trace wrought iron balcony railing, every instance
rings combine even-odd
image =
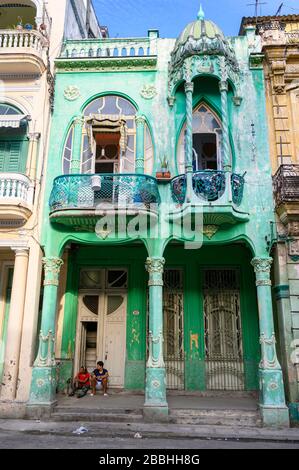
[[[273,178],[274,193],[276,202],[276,206],[289,202],[299,202],[299,165],[281,165]]]
[[[97,209],[99,205],[103,204],[125,208],[132,207],[132,206],[150,208],[151,205],[160,204],[160,196],[156,180],[152,177],[144,175],[128,174],[110,174],[84,175],[66,175],[60,176],[55,179],[49,202],[50,212],[62,210],[75,209],[85,210],[86,209]]]
[[[198,197],[207,202],[214,202],[221,198],[225,192],[226,188],[226,177],[225,172],[222,171],[207,170],[193,173],[193,190]],[[174,201],[179,204],[185,203],[187,184],[186,175],[180,175],[172,180],[172,197]],[[232,201],[238,207],[241,203],[243,198],[244,188],[244,183],[245,181],[243,176],[233,173],[231,176]]]

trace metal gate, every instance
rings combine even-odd
[[[185,386],[185,373],[184,334],[184,319],[183,296],[183,271],[176,269],[166,269],[164,275],[163,305],[164,343],[164,358],[166,370],[167,388],[175,390],[184,390]]]
[[[239,272],[233,269],[217,270],[208,269],[204,271],[204,307],[205,329],[205,352],[206,374],[206,386],[208,390],[244,390],[244,369],[241,325],[240,302]]]

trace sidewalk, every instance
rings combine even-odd
[[[137,432],[144,438],[165,439],[213,439],[249,441],[288,442],[299,443],[299,428],[282,429],[278,428],[267,428],[220,426],[177,425],[171,424],[165,425],[161,424],[131,423],[103,423],[102,428],[100,423],[84,422],[64,422],[42,421],[16,420],[8,420],[0,419],[0,431],[20,432],[26,434],[43,435],[68,436],[72,435],[75,430],[82,426],[86,427],[89,431],[83,436],[94,437],[134,437]]]

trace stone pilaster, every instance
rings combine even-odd
[[[148,284],[149,288],[149,353],[146,370],[146,386],[144,411],[144,415],[147,420],[152,420],[167,421],[168,417],[168,406],[166,398],[166,377],[165,366],[163,358],[163,275],[165,259],[161,257],[153,257],[146,260],[146,268],[149,274],[149,280]]]
[[[74,121],[73,124],[74,128],[73,143],[73,150],[71,164],[71,173],[74,174],[79,174],[81,171],[81,163],[82,141],[82,133],[84,122],[84,117],[82,116],[77,116]]]
[[[260,406],[263,422],[265,426],[289,426],[289,416],[285,401],[284,385],[281,367],[277,358],[272,305],[270,271],[272,262],[272,258],[255,258],[251,261],[255,271],[258,301],[260,333],[261,355],[261,359],[259,367],[260,391]]]
[[[187,176],[187,180],[186,201],[191,202],[193,190],[192,186],[193,164],[193,100],[194,84],[191,82],[185,82],[186,106],[186,134],[185,157],[185,171]]]
[[[29,134],[28,135],[29,141],[29,145],[27,163],[26,173],[29,177],[33,182],[36,178],[37,171],[38,151],[39,142],[41,135],[40,133],[31,133]]]
[[[25,301],[27,278],[28,263],[29,257],[29,249],[25,248],[12,248],[15,252],[15,260],[11,298],[8,323],[3,375],[1,391],[1,399],[6,400],[14,400],[16,396],[17,388],[20,355],[22,335],[23,325],[23,320]]]
[[[43,258],[44,272],[44,292],[41,327],[39,338],[39,347],[33,370],[29,405],[39,405],[49,407],[54,403],[56,394],[56,376],[55,353],[55,328],[56,318],[57,298],[60,270],[63,262],[60,258],[52,257],[47,258]]]
[[[231,171],[232,167],[231,166],[230,150],[229,133],[229,129],[228,106],[228,84],[227,80],[223,80],[219,82],[219,88],[221,95],[221,103],[222,117],[223,137],[222,141],[223,149],[223,167],[225,171]]]
[[[145,154],[144,156],[145,146],[145,121],[146,123],[145,117],[141,115],[137,115],[135,119],[136,125],[136,173],[139,174],[144,174],[145,169],[144,168],[144,162]]]

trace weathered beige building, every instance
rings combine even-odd
[[[0,410],[1,416],[9,415],[22,416],[24,412],[24,404],[28,398],[31,376],[31,367],[36,351],[41,280],[43,248],[40,244],[41,221],[41,209],[43,202],[43,190],[48,147],[48,141],[54,92],[54,59],[59,55],[64,39],[71,38],[76,39],[92,37],[100,37],[108,33],[106,29],[99,26],[91,1],[87,0],[21,0],[17,3],[11,0],[0,0],[0,290],[0,378],[2,376],[0,394]],[[67,100],[72,100],[72,89],[65,90]]]

